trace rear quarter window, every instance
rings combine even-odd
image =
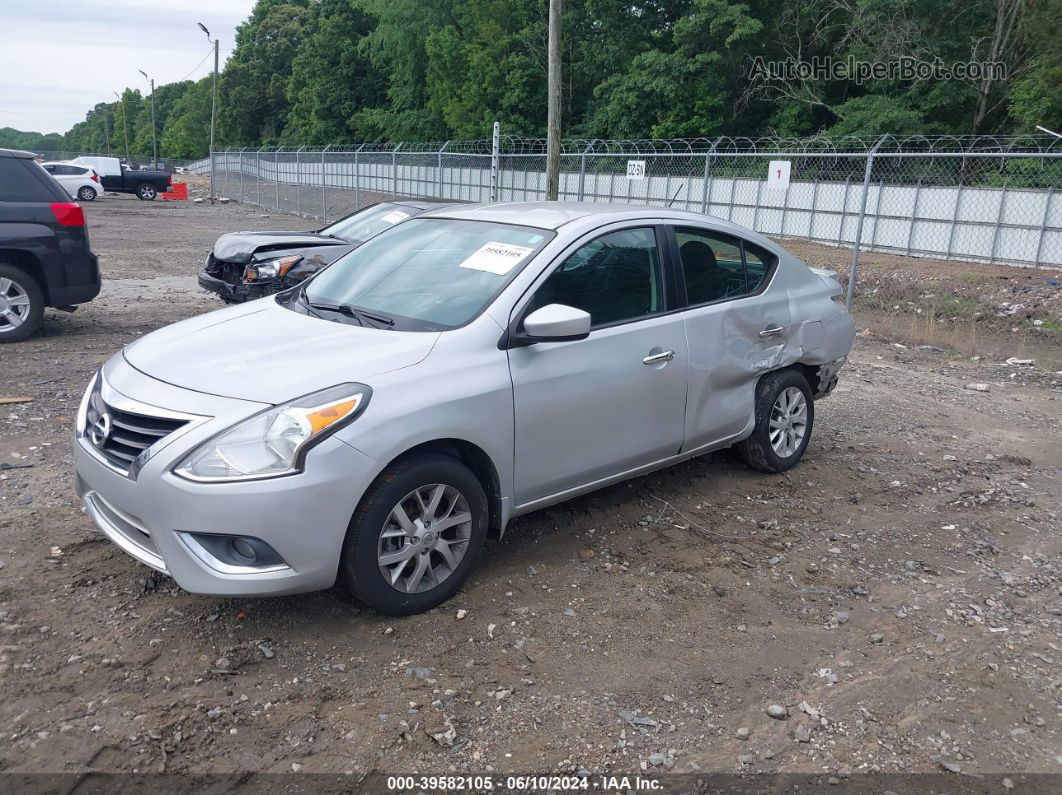
[[[0,157],[0,202],[50,202],[68,200],[64,197],[56,197],[46,180],[51,181],[53,179],[38,163],[20,158]]]
[[[777,260],[775,256],[749,243],[745,243],[745,261],[746,289],[748,293],[755,293],[764,286],[764,282],[768,277]]]

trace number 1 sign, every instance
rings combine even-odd
[[[791,161],[770,161],[766,188],[773,190],[787,190],[790,180]]]

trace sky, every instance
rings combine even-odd
[[[113,92],[138,87],[146,97],[149,84],[137,70],[142,69],[159,84],[204,77],[213,71],[212,45],[195,23],[202,22],[219,41],[222,64],[232,49],[236,26],[248,16],[256,0],[0,0],[0,30],[4,34],[0,55],[0,126],[40,132],[65,132],[98,102],[115,100]]]

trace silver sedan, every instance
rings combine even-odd
[[[453,595],[474,566],[489,531],[503,532],[511,518],[713,450],[733,446],[751,467],[777,473],[797,464],[811,439],[816,401],[832,391],[855,335],[834,274],[810,267],[755,232],[703,215],[654,207],[526,202],[427,212],[370,240],[295,290],[200,316],[156,331],[115,354],[91,381],[78,414],[76,448],[79,492],[98,527],[123,550],[195,593],[244,596],[301,592],[341,584],[377,611],[403,615],[430,609]]]

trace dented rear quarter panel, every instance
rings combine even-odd
[[[755,386],[763,374],[799,363],[816,366],[846,357],[854,340],[854,325],[848,312],[831,298],[842,290],[835,278],[818,274],[773,242],[769,247],[779,260],[768,287],[760,294],[688,309],[683,313],[690,353],[684,452],[732,443],[750,434],[754,424]],[[782,326],[786,332],[780,337],[763,339],[758,334],[770,326]]]

